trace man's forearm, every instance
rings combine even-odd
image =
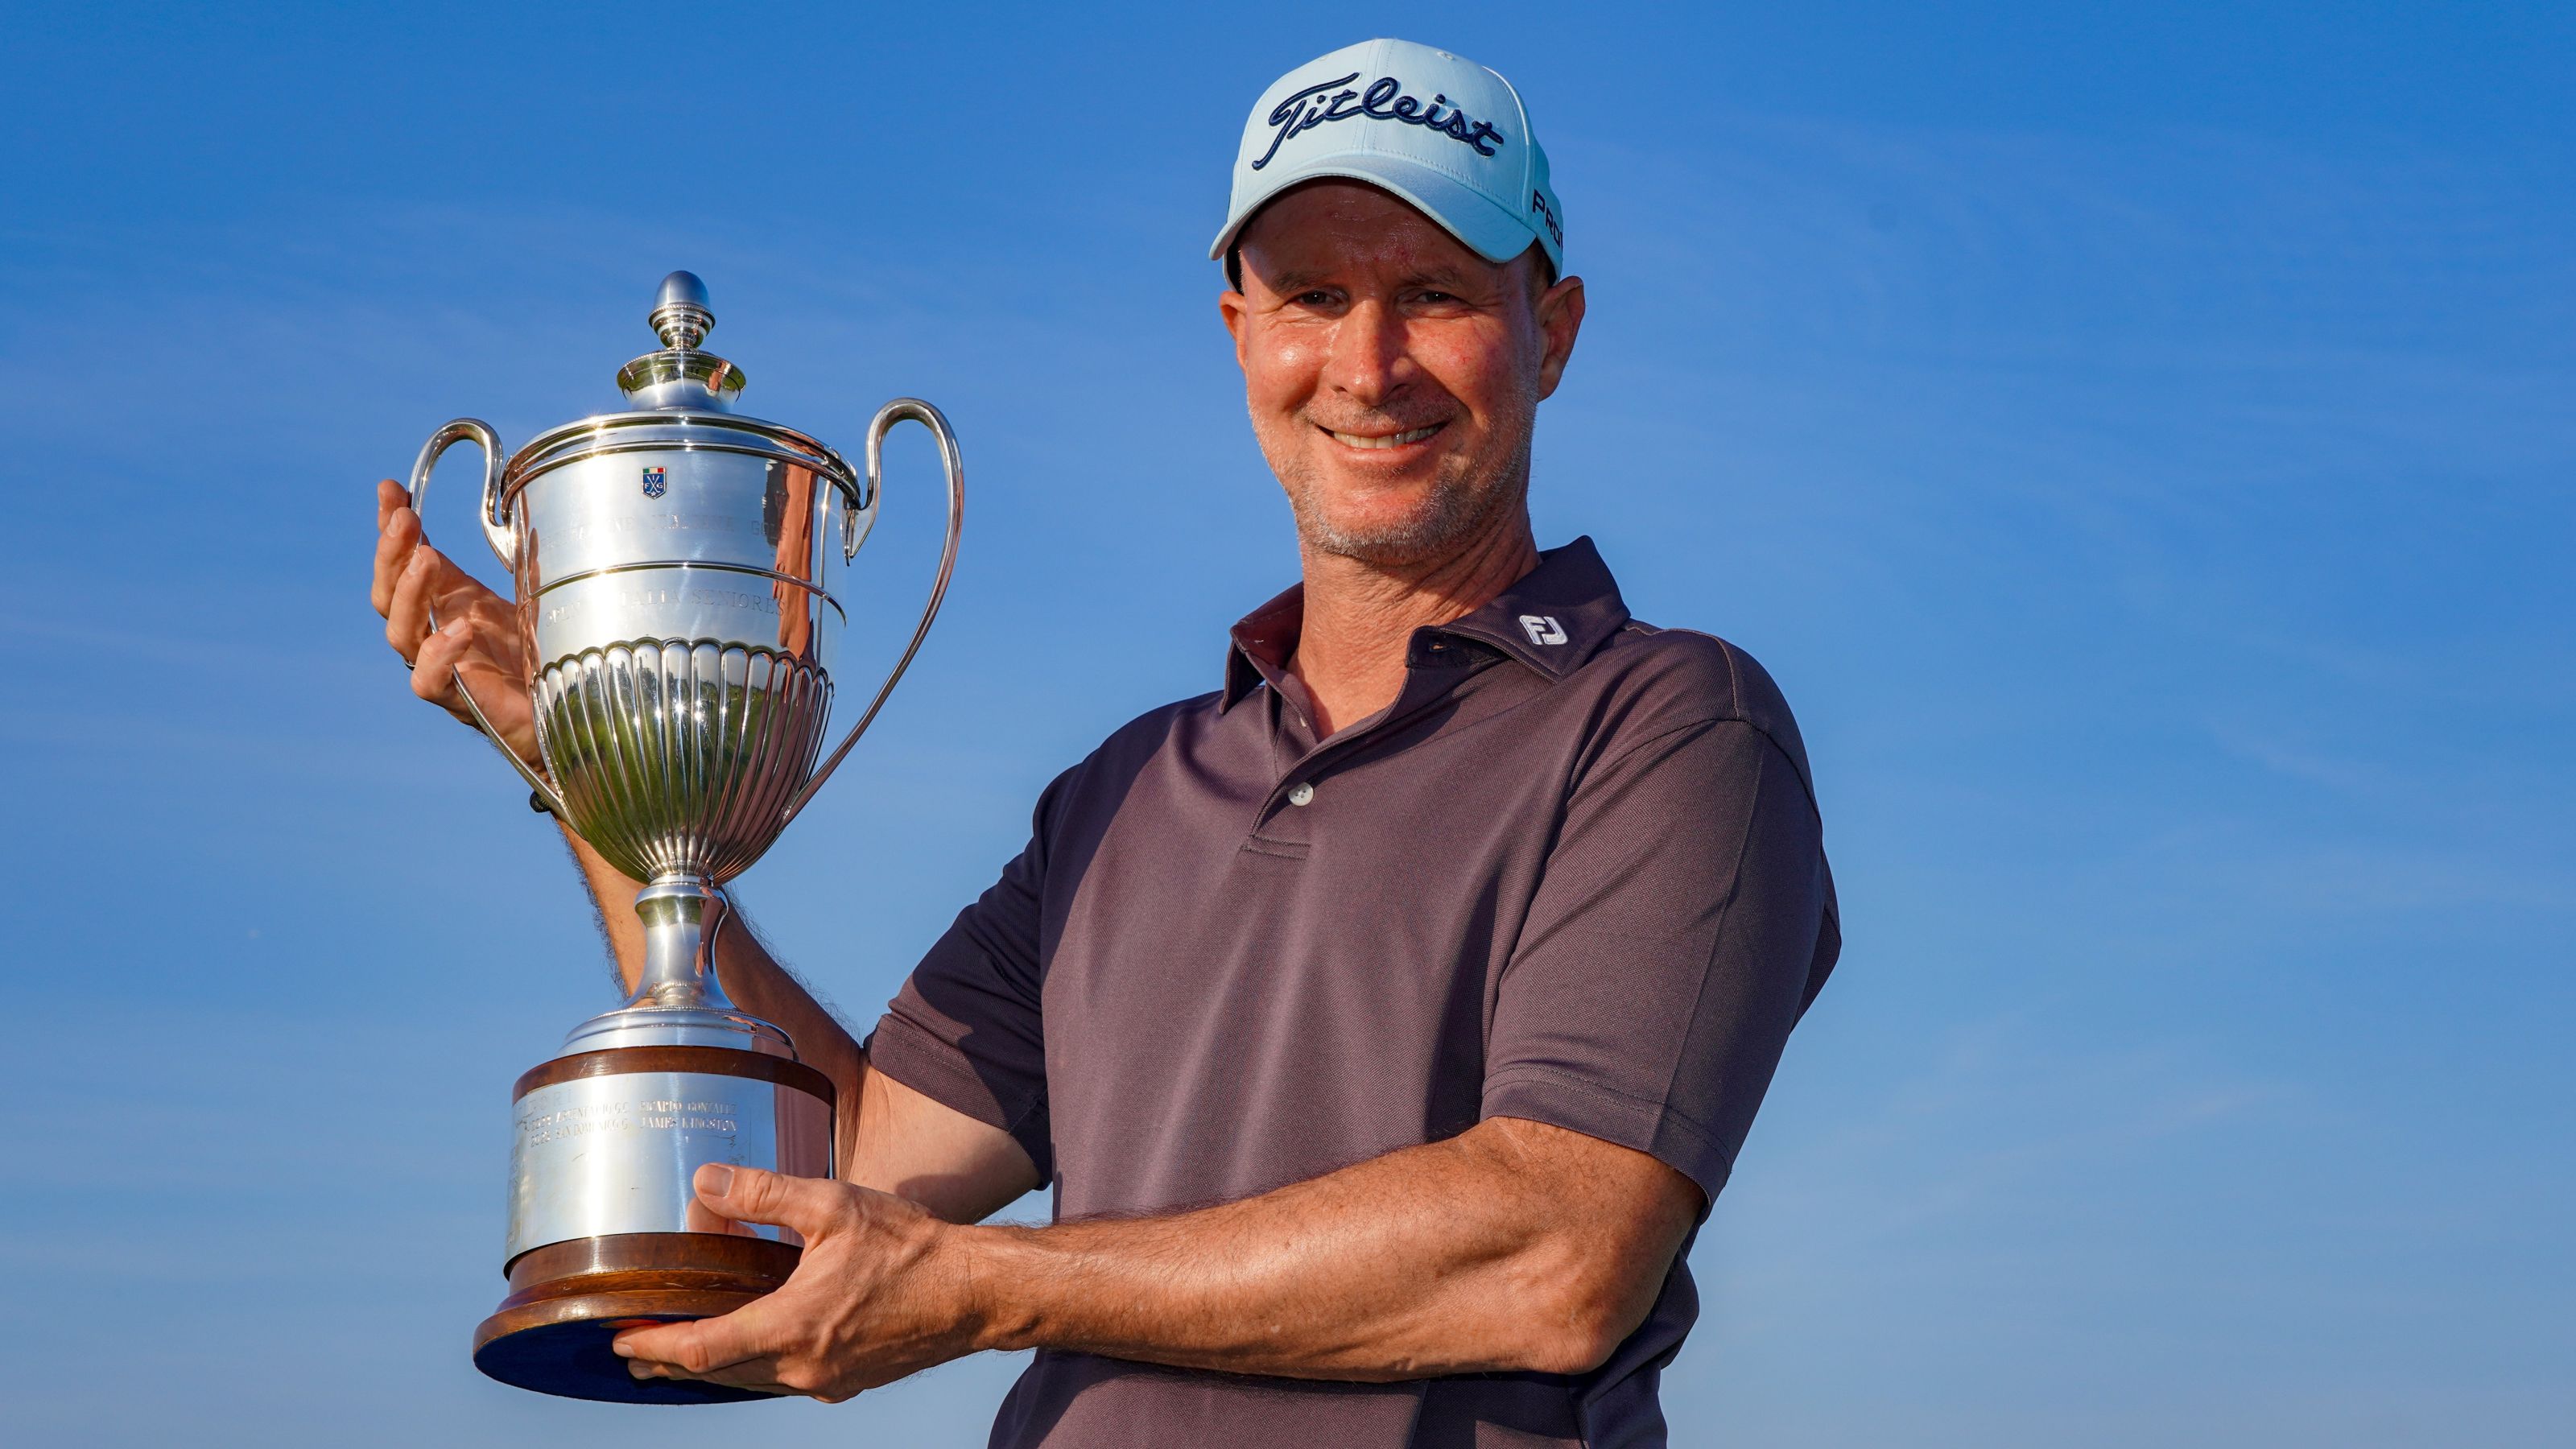
[[[1698,1191],[1677,1173],[1646,1156],[1541,1124],[1498,1119],[1443,1143],[1411,1148],[1251,1199],[1167,1217],[1070,1223],[1044,1228],[976,1228],[955,1235],[952,1262],[981,1321],[981,1348],[1046,1347],[1188,1367],[1295,1377],[1382,1381],[1472,1371],[1587,1372],[1641,1321],[1697,1211]]]

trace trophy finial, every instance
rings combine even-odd
[[[670,272],[661,283],[648,321],[668,349],[693,349],[712,330],[715,319],[708,305],[708,292],[702,280],[687,270]]]
[[[647,410],[701,410],[728,411],[746,382],[742,370],[725,359],[696,349],[715,323],[704,282],[693,273],[683,270],[669,273],[661,283],[648,319],[663,344],[663,349],[632,360],[617,374],[618,387],[631,404]]]

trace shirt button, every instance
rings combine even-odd
[[[1300,782],[1289,791],[1287,798],[1292,805],[1304,807],[1311,802],[1316,793],[1313,784],[1306,782]]]

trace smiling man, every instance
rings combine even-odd
[[[1684,1254],[1730,1171],[1789,1033],[1835,962],[1840,940],[1804,752],[1785,702],[1753,660],[1715,637],[1635,621],[1588,540],[1540,553],[1527,514],[1533,425],[1571,356],[1586,308],[1582,281],[1564,273],[1562,214],[1518,94],[1496,74],[1429,47],[1375,40],[1298,67],[1261,98],[1244,131],[1228,221],[1212,248],[1256,438],[1293,506],[1304,580],[1235,626],[1220,690],[1143,714],[1049,786],[1028,847],[928,953],[863,1048],[743,931],[725,934],[720,972],[738,1002],[781,1026],[841,1086],[840,1181],[703,1168],[700,1197],[726,1218],[794,1227],[807,1247],[787,1286],[732,1316],[625,1333],[632,1371],[842,1397],[978,1349],[1037,1349],[993,1430],[1002,1447],[1648,1445],[1665,1442],[1657,1385],[1698,1311]],[[450,664],[521,710],[498,724],[532,754],[513,635],[492,597],[426,547],[400,488],[384,484],[375,600],[420,692],[451,707]],[[1039,1229],[976,1224],[1035,1186],[1053,1185],[1057,1221]],[[569,836],[596,893],[623,902],[636,888]],[[621,910],[607,928],[630,985],[641,961],[639,927]],[[459,622],[426,636],[425,599]]]

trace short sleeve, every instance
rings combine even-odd
[[[1767,733],[1743,721],[1722,720],[1675,727],[1607,757],[1577,782],[1523,930],[1499,983],[1483,1093],[1482,1114],[1544,1121],[1653,1155],[1692,1179],[1713,1203],[1752,1122],[1790,1032],[1839,950],[1820,824],[1799,770]]]
[[[998,881],[963,912],[921,960],[898,993],[867,1043],[871,1067],[957,1111],[1010,1133],[1036,1164],[1042,1180],[1053,1176],[1041,1007],[1040,928],[1048,856],[1049,820],[1073,773],[1068,771],[1040,799],[1031,843],[1005,867]]]

